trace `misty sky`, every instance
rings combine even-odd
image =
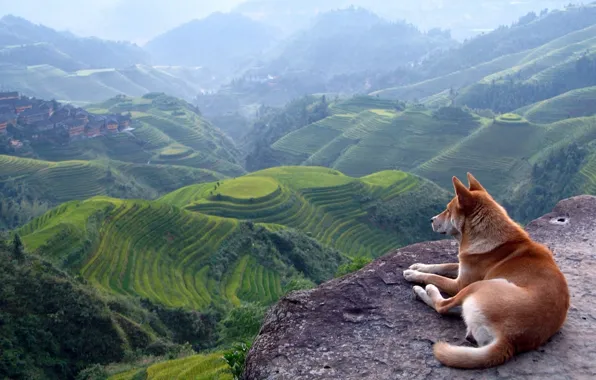
[[[33,22],[43,24],[59,30],[68,30],[80,36],[95,36],[106,39],[131,41],[141,44],[164,32],[190,20],[205,17],[215,11],[227,12],[248,0],[0,0],[0,15],[11,14],[23,17]],[[558,8],[570,0],[249,0],[255,4],[269,3],[277,14],[270,21],[279,28],[294,27],[305,21],[305,13],[311,14],[335,8],[342,8],[354,3],[368,8],[389,19],[405,19],[424,29],[437,26],[450,29],[465,26],[471,30],[495,27],[502,23],[509,24],[528,11],[539,10],[543,7]],[[469,7],[474,8],[473,14],[468,14]],[[431,8],[436,11],[428,12]]]
[[[43,24],[59,30],[69,30],[76,34],[84,36],[94,35],[102,38],[118,40],[129,40],[142,43],[156,35],[194,18],[202,18],[215,11],[228,11],[244,1],[241,0],[94,0],[0,0],[0,16],[6,14],[12,14],[23,17],[33,22]]]

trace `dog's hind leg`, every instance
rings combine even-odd
[[[434,309],[438,311],[436,305],[441,302],[445,300],[436,286],[430,284],[424,289],[419,286],[414,286],[413,290],[418,297],[429,306]],[[441,314],[450,314],[461,315],[462,311],[462,306],[459,304],[455,304]]]

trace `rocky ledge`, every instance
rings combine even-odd
[[[432,344],[440,339],[460,345],[466,344],[464,323],[459,316],[441,316],[413,296],[411,284],[402,279],[402,271],[414,262],[432,263],[456,262],[457,247],[454,241],[446,240],[416,244],[385,255],[358,272],[324,283],[316,289],[291,293],[270,310],[246,361],[245,379],[295,380],[304,379],[545,379],[596,379],[596,196],[579,196],[561,201],[552,212],[530,223],[526,229],[534,238],[553,249],[556,259],[568,281],[572,297],[570,313],[563,329],[539,350],[518,355],[502,366],[485,370],[458,370],[443,366],[433,357]]]

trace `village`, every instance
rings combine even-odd
[[[131,123],[131,114],[119,114],[97,115],[69,104],[62,104],[58,102],[26,97],[17,92],[0,92],[0,135],[8,135],[11,147],[15,149],[22,147],[24,138],[33,142],[43,142],[60,144],[77,140],[118,133],[130,127]]]

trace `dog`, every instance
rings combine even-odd
[[[479,347],[456,346],[443,342],[436,342],[433,348],[435,357],[446,366],[465,369],[494,367],[504,363],[518,353],[537,349],[559,330],[565,322],[570,304],[570,296],[566,279],[554,260],[552,252],[545,246],[532,240],[526,231],[511,219],[504,208],[496,202],[481,184],[468,172],[468,188],[457,177],[452,178],[455,194],[444,211],[431,219],[432,227],[435,232],[453,236],[459,243],[458,263],[437,264],[414,264],[402,273],[408,282],[427,284],[425,288],[414,286],[413,290],[417,297],[441,314],[460,310],[467,327],[466,338]],[[448,294],[451,298],[443,298],[440,291]]]

